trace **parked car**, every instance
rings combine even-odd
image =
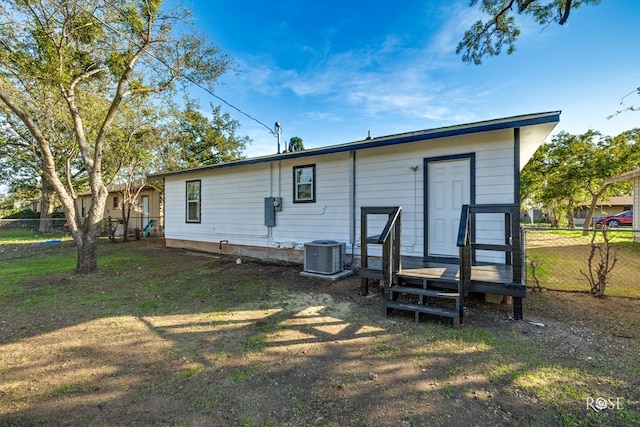
[[[627,211],[624,211],[618,214],[604,217],[598,219],[595,224],[598,227],[607,226],[613,228],[620,226],[632,226],[633,222],[633,213],[632,209]]]

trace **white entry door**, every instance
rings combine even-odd
[[[471,180],[470,175],[471,171],[470,158],[452,160],[434,161],[428,163],[428,186],[427,190],[428,196],[428,256],[458,257],[457,238],[462,204],[470,204]]]

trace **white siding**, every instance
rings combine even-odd
[[[350,242],[350,193],[352,178],[349,171],[350,153],[329,154],[217,169],[197,173],[166,176],[166,237],[170,239],[189,240],[199,242],[216,242],[227,240],[233,244],[280,248],[300,247],[303,243],[319,239],[329,239],[348,243],[347,252],[351,249],[349,242],[359,246],[360,208],[364,206],[402,206],[402,253],[421,257],[424,253],[424,159],[470,153],[475,153],[475,189],[476,203],[514,203],[513,130],[501,131],[359,150],[355,154],[355,242]],[[293,166],[315,165],[316,199],[315,203],[293,203]],[[185,223],[185,181],[199,178],[202,183],[201,224]],[[504,222],[500,214],[477,219],[477,235],[493,243],[502,243]],[[264,198],[277,195],[283,198],[282,211],[276,213],[276,226],[271,228],[264,225]],[[381,218],[370,223],[369,232],[381,231],[385,221]],[[374,256],[380,252],[369,251]]]
[[[182,175],[167,177],[165,182],[166,200],[166,238],[199,241],[212,241],[229,240],[239,244],[255,244],[257,239],[266,238],[267,228],[264,224],[264,200],[269,194],[268,164],[217,170],[187,176]],[[186,223],[185,181],[201,179],[201,220],[200,224]]]
[[[288,247],[319,239],[328,239],[347,242],[349,238],[349,196],[348,153],[330,156],[252,165],[235,168],[221,169],[185,176],[179,175],[166,178],[167,222],[166,237],[172,239],[218,242],[226,239],[232,244],[278,247]],[[316,164],[316,201],[312,203],[293,203],[293,166]],[[199,178],[202,183],[202,207],[200,224],[185,223],[185,181]],[[270,232],[265,223],[265,210],[264,199],[271,196],[283,197],[282,210],[276,213],[276,225]]]
[[[287,246],[289,242],[302,243],[320,239],[349,242],[349,191],[350,179],[348,171],[348,153],[341,153],[327,156],[306,158],[297,160],[283,161],[281,165],[281,183],[280,195],[283,199],[283,207],[281,212],[277,212],[277,225],[273,229],[273,245]],[[293,166],[315,165],[315,199],[314,203],[293,203]]]
[[[514,171],[513,130],[471,136],[451,138],[444,140],[421,142],[403,145],[401,150],[397,147],[386,147],[359,152],[356,157],[357,173],[356,186],[357,214],[361,206],[402,206],[402,250],[405,255],[423,255],[425,251],[424,242],[424,159],[471,153],[475,153],[475,186],[476,204],[497,203],[514,203]],[[483,215],[478,217],[476,225],[476,235],[486,243],[504,243],[504,220],[502,215]],[[485,261],[504,261],[504,256],[499,253],[482,253],[479,259]],[[381,229],[384,225],[381,220],[369,226],[370,232],[376,226]],[[374,245],[370,253],[379,254]]]

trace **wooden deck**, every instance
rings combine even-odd
[[[512,270],[511,265],[497,264],[488,264],[486,265],[475,265],[471,267],[470,289],[466,290],[470,292],[493,293],[521,297],[525,297],[526,293],[526,285],[519,283],[513,283]],[[417,279],[427,279],[431,281],[441,283],[443,287],[447,287],[447,283],[455,284],[459,279],[459,265],[442,263],[425,262],[419,257],[412,257],[402,256],[401,269],[399,273],[406,277],[414,277]],[[379,261],[375,260],[369,262],[370,268],[379,268]]]
[[[359,273],[361,277],[361,295],[368,295],[369,280],[383,280],[388,290],[387,315],[395,310],[413,311],[417,322],[422,314],[433,314],[452,318],[456,327],[463,322],[464,297],[473,292],[489,294],[508,295],[513,297],[514,319],[522,320],[522,300],[526,295],[526,286],[522,281],[522,258],[518,216],[520,207],[515,204],[493,204],[477,205],[462,205],[456,244],[459,250],[457,259],[450,257],[451,264],[427,262],[421,257],[401,256],[400,235],[401,207],[361,207],[361,267]],[[504,244],[477,241],[474,237],[475,217],[484,214],[504,214]],[[486,250],[504,253],[505,264],[486,264],[473,265],[475,250]],[[382,233],[371,238],[367,232],[367,215],[387,215],[388,219]],[[382,245],[382,258],[369,260],[367,245]],[[455,309],[442,307],[434,300],[454,299]]]

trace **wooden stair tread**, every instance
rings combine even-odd
[[[396,274],[399,277],[410,279],[424,279],[443,282],[457,283],[459,280],[458,266],[454,267],[423,268],[418,269],[402,270]]]
[[[460,298],[460,293],[456,292],[450,292],[428,289],[426,289],[408,286],[394,286],[388,289],[391,292],[395,292],[413,294],[417,295],[430,296],[439,298],[458,299]]]
[[[408,311],[418,312],[427,314],[431,314],[446,317],[454,318],[458,319],[460,314],[458,310],[445,308],[441,307],[420,305],[421,304],[414,304],[405,302],[391,301],[387,301],[386,305],[387,309],[398,309]]]

